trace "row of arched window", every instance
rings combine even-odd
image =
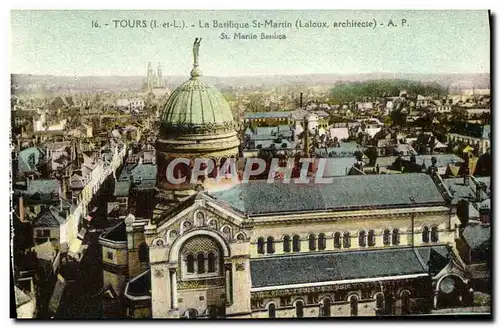
[[[439,237],[438,228],[435,226],[433,226],[429,231],[429,227],[425,226],[424,225],[422,232],[422,242],[426,243],[429,242],[429,235],[430,237],[430,241],[433,242],[437,242],[439,241]]]
[[[186,267],[187,273],[195,273],[202,274],[207,272],[210,273],[216,272],[216,257],[213,252],[209,252],[206,256],[204,253],[198,253],[196,256],[192,254],[188,254],[186,257]],[[206,261],[206,266],[205,264]],[[196,265],[196,270],[195,268]]]
[[[404,290],[401,294],[401,315],[410,314],[410,293],[408,290]],[[320,303],[319,308],[319,317],[331,317],[331,307],[332,303],[330,298],[327,297]],[[357,295],[351,295],[348,299],[350,306],[350,316],[358,316],[358,302],[359,300]],[[375,309],[378,314],[381,314],[385,306],[385,299],[383,293],[377,293],[375,296]],[[295,302],[295,317],[300,318],[304,318],[304,301],[299,300]],[[268,310],[269,318],[276,318],[276,305],[272,303],[268,305]]]
[[[308,247],[310,251],[321,250],[319,251],[327,249],[326,242],[326,236],[323,232],[317,235],[311,233],[308,237]],[[300,236],[296,235],[292,237],[286,234],[283,238],[283,250],[285,253],[294,252],[300,252],[301,250]],[[275,242],[275,238],[271,236],[266,239],[263,237],[258,238],[257,243],[257,252],[260,254],[274,254],[275,250],[274,246]],[[375,230],[363,231],[359,231],[358,240],[359,247],[372,247],[376,245]],[[392,245],[396,246],[400,244],[400,233],[399,229],[392,229],[394,230],[385,229],[383,232],[383,245],[387,246]],[[336,232],[334,235],[334,248],[338,249],[351,247],[351,237],[349,232],[342,233]],[[428,226],[424,226],[422,233],[422,242],[429,242],[429,235],[431,242],[439,242],[438,230],[437,227],[433,227],[430,231]]]

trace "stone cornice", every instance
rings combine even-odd
[[[273,298],[285,296],[326,293],[340,291],[366,289],[366,288],[375,289],[380,289],[380,285],[387,286],[397,286],[406,285],[417,279],[428,279],[428,276],[423,275],[419,276],[397,279],[389,279],[382,282],[378,281],[360,282],[348,282],[340,284],[335,284],[319,286],[291,288],[271,290],[261,291],[251,291],[251,295],[252,299],[260,299]]]
[[[278,214],[270,216],[256,216],[248,218],[248,222],[254,225],[263,225],[281,223],[288,223],[292,224],[298,221],[304,222],[305,219],[309,222],[334,222],[339,220],[354,219],[358,218],[363,219],[374,218],[372,219],[389,217],[394,218],[410,218],[414,215],[416,217],[430,215],[449,215],[449,208],[442,206],[433,206],[431,207],[399,208],[391,209],[358,210],[352,211],[331,211],[320,213],[312,213],[290,214],[285,215],[281,214]]]
[[[115,250],[123,249],[127,250],[127,241],[114,241],[100,237],[99,238],[98,240],[101,245],[108,248],[117,249]]]

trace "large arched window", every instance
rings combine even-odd
[[[309,237],[309,250],[314,251],[312,250],[316,250],[316,238],[314,234],[310,234]]]
[[[337,231],[334,235],[334,248],[340,249],[341,247],[341,234],[338,232]]]
[[[283,251],[287,253],[290,252],[290,242],[291,244],[290,236],[286,235],[283,238]]]
[[[424,226],[422,232],[422,241],[423,243],[427,243],[429,242],[429,238],[430,232],[428,227],[426,226]]]
[[[321,250],[325,250],[326,248],[326,238],[324,233],[320,233],[318,236],[318,249]]]
[[[431,242],[437,242],[439,241],[439,237],[438,228],[435,226],[431,228]]]
[[[195,260],[194,255],[190,254],[188,254],[186,258],[187,266],[187,272],[190,273],[194,273],[194,262]]]
[[[328,297],[323,300],[322,309],[322,314],[320,314],[324,317],[330,317],[331,315],[331,301]]]
[[[139,260],[141,263],[145,263],[149,262],[149,249],[146,243],[142,243],[139,248]]]
[[[274,249],[274,238],[270,236],[270,237],[267,238],[267,253],[269,254],[273,254],[275,250]]]
[[[205,257],[203,253],[199,253],[197,256],[197,264],[198,268],[197,272],[200,273],[205,273]]]
[[[210,252],[209,254],[208,252],[208,271],[209,273],[217,271],[216,270],[215,261],[215,257],[214,253]]]
[[[358,298],[356,295],[352,295],[350,298],[349,303],[350,301],[350,315],[353,316],[357,316],[358,314]]]
[[[366,247],[366,233],[363,229],[359,234],[359,238],[358,236],[359,242],[359,246],[362,247]]]
[[[351,233],[347,232],[345,234],[344,232],[343,239],[343,248],[350,248],[351,241],[350,240],[350,234]]]
[[[406,290],[401,293],[401,309],[402,315],[405,315],[410,313],[410,295],[409,291]]]
[[[303,318],[304,314],[304,305],[303,301],[300,300],[295,303],[296,317],[299,318]]]
[[[272,304],[269,304],[268,309],[269,318],[272,319],[276,318],[276,307],[274,303],[270,303]]]
[[[374,230],[370,230],[368,233],[368,246],[375,246],[375,234]]]
[[[257,250],[258,254],[264,254],[264,239],[265,238],[262,237],[258,238],[257,243]]]
[[[392,244],[395,245],[399,245],[400,241],[400,236],[399,229],[394,229],[392,235]]]
[[[293,238],[293,252],[300,252],[301,249],[300,244],[300,237],[298,235],[294,235]]]
[[[389,229],[385,229],[383,233],[383,244],[386,245],[390,245],[390,233]]]

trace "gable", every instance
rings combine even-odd
[[[180,206],[182,210],[168,214],[159,221],[157,230],[160,235],[164,237],[168,244],[172,242],[178,236],[188,231],[195,229],[202,229],[215,230],[230,239],[235,239],[242,230],[243,216],[233,211],[226,209],[208,198],[204,195],[200,194],[192,197],[185,201],[184,207]],[[246,240],[248,232],[243,232]],[[195,201],[192,200],[198,196]]]

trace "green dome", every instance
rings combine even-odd
[[[220,92],[214,87],[206,84],[197,79],[191,79],[180,86],[173,92],[166,103],[162,117],[162,122],[170,124],[188,124],[201,125],[209,123],[218,124],[226,122],[233,122],[233,115],[227,102]]]
[[[201,132],[208,129],[225,128],[231,128],[233,125],[233,116],[230,108],[227,102],[221,93],[214,87],[201,82],[196,76],[189,80],[177,88],[170,96],[166,103],[161,116],[161,121],[162,129],[168,134],[180,132],[186,132],[194,133]]]
[[[201,73],[198,62],[198,51],[201,40],[197,38],[193,46],[194,62],[190,79],[178,87],[169,97],[164,107],[160,118],[161,128],[161,134],[166,135],[218,134],[226,132],[234,131],[235,126],[231,110],[227,102],[220,92],[215,87],[205,84],[199,80]]]

